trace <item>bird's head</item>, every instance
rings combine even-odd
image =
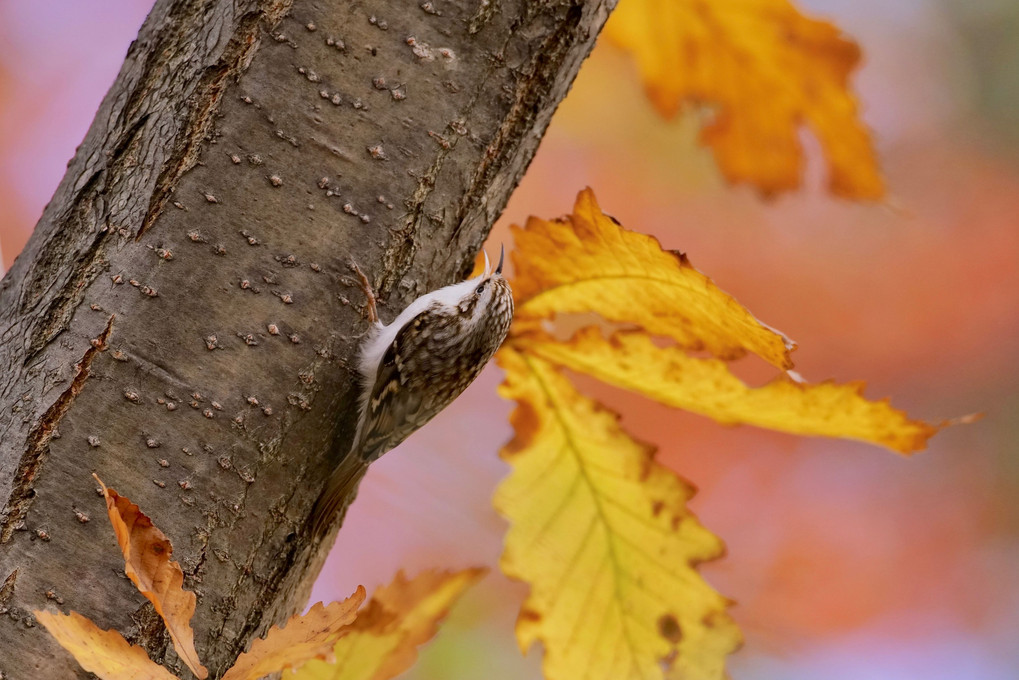
[[[502,247],[499,262],[493,270],[486,251],[484,270],[476,276],[450,287],[455,292],[450,301],[456,305],[460,313],[468,318],[471,325],[479,324],[488,325],[494,322],[508,329],[513,313],[512,291],[502,272],[505,254]]]

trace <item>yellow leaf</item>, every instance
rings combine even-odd
[[[480,578],[487,570],[477,568],[454,572],[427,571],[408,581],[401,572],[391,585],[377,589],[369,603],[350,627],[348,634],[334,646],[335,662],[310,661],[290,676],[294,680],[388,680],[410,668],[416,659],[418,646],[428,641],[438,631],[438,623],[462,592]]]
[[[505,574],[529,583],[531,590],[517,623],[517,638],[524,651],[539,639],[545,646],[544,670],[547,680],[647,680],[670,677],[698,680],[723,679],[725,657],[740,645],[741,635],[726,612],[728,601],[709,587],[693,567],[723,554],[722,542],[702,527],[686,506],[694,489],[653,460],[653,448],[632,439],[617,423],[617,416],[582,395],[548,362],[504,347],[497,356],[507,376],[499,392],[518,404],[511,418],[517,436],[501,452],[514,469],[496,492],[495,506],[511,522],[501,563]]]
[[[319,602],[303,615],[294,615],[283,628],[273,625],[264,638],[255,639],[247,652],[241,654],[233,666],[223,675],[222,680],[254,680],[273,673],[292,668],[298,668],[312,659],[331,658],[333,648],[337,641],[349,631],[349,625],[357,615],[357,609],[367,596],[364,587],[359,585],[354,594],[342,602],[333,602],[326,606]]]
[[[683,255],[663,250],[657,239],[626,229],[601,212],[591,189],[579,193],[572,215],[552,222],[531,216],[525,228],[513,227],[516,246],[512,254],[516,276],[512,284],[516,300],[515,331],[559,313],[596,313],[615,322],[638,323],[655,335],[668,336],[687,349],[706,349],[719,358],[737,358],[749,350],[780,368],[792,368],[789,352],[795,345],[781,334],[763,324],[701,272],[692,267]]]
[[[664,404],[704,415],[724,424],[744,423],[795,434],[850,438],[877,444],[907,454],[925,447],[927,439],[938,431],[938,427],[909,419],[905,413],[891,407],[887,400],[869,401],[862,396],[863,383],[836,384],[829,381],[818,384],[796,383],[783,374],[760,388],[749,388],[729,371],[727,364],[719,360],[689,357],[681,348],[656,346],[648,336],[639,332],[621,332],[606,340],[598,329],[590,327],[580,330],[569,342],[560,342],[543,334],[528,334],[512,340],[515,348],[546,360],[595,377],[605,382],[641,393]]]
[[[196,608],[196,598],[193,592],[183,590],[183,573],[179,564],[172,560],[172,546],[169,540],[135,504],[106,486],[97,476],[93,475],[103,490],[109,517],[125,560],[125,573],[138,589],[152,604],[163,620],[178,655],[197,677],[204,680],[209,673],[200,662],[194,643],[194,634],[190,622]]]
[[[670,118],[687,102],[713,111],[701,135],[704,142],[713,148],[724,176],[731,182],[749,182],[768,195],[800,186],[804,153],[799,140],[800,125],[808,126],[819,140],[829,168],[828,187],[835,195],[860,199],[878,199],[885,193],[870,134],[859,118],[858,104],[847,82],[860,61],[860,48],[830,23],[805,17],[787,0],[622,0],[607,24],[603,35],[635,57],[648,95],[661,113]]]
[[[104,680],[178,680],[169,671],[150,660],[143,648],[129,644],[116,630],[101,630],[91,620],[72,611],[67,615],[35,611],[35,617],[59,643],[65,649],[72,654],[82,668]]]

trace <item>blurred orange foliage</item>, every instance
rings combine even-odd
[[[856,97],[849,89],[849,77],[860,62],[860,48],[832,24],[804,17],[788,0],[746,0],[719,2],[708,0],[622,0],[605,27],[606,38],[635,56],[647,93],[663,116],[673,117],[686,102],[711,111],[702,130],[701,140],[713,149],[722,172],[730,182],[748,182],[767,195],[798,188],[802,182],[804,154],[798,137],[801,125],[807,125],[820,141],[829,167],[829,190],[840,197],[878,200],[885,192],[870,134],[859,118]]]

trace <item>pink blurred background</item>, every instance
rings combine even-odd
[[[633,434],[661,445],[660,458],[702,489],[692,505],[705,525],[728,542],[729,556],[703,568],[708,580],[739,604],[732,610],[748,640],[730,664],[734,677],[759,679],[958,678],[993,680],[1019,676],[1019,350],[1019,4],[987,0],[811,0],[800,7],[831,19],[862,43],[867,61],[856,79],[867,121],[874,129],[891,191],[887,206],[860,205],[834,200],[823,193],[823,168],[812,140],[807,189],[766,204],[747,189],[723,186],[709,152],[698,147],[692,119],[663,123],[646,103],[629,60],[606,44],[596,49],[557,115],[530,170],[493,234],[493,243],[509,242],[507,226],[532,214],[549,217],[568,212],[578,189],[591,185],[606,212],[688,254],[692,261],[761,318],[798,340],[797,369],[808,379],[868,380],[867,392],[931,421],[983,410],[985,420],[937,435],[928,451],[909,459],[857,443],[798,438],[749,428],[727,428],[602,388],[596,392],[620,412]],[[495,571],[505,525],[489,506],[492,490],[506,471],[495,451],[510,435],[506,419],[510,406],[495,397],[498,370],[491,366],[469,393],[372,469],[316,589],[315,598],[332,599],[390,580],[397,569],[490,565],[494,572],[464,598],[409,679],[540,678],[540,653],[521,657],[511,636],[515,611],[526,590]],[[0,249],[6,266],[23,246],[151,5],[151,0],[0,0]]]

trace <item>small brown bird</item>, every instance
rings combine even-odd
[[[360,481],[370,464],[426,423],[462,393],[478,375],[506,337],[513,317],[513,301],[510,286],[502,274],[504,249],[494,272],[485,254],[485,269],[479,276],[428,293],[416,299],[388,325],[381,324],[377,314],[375,298],[366,276],[354,266],[367,299],[369,318],[373,325],[360,345],[357,365],[361,389],[358,426],[351,448],[331,477],[311,514],[310,523],[315,537],[320,538],[326,534],[354,486]]]

